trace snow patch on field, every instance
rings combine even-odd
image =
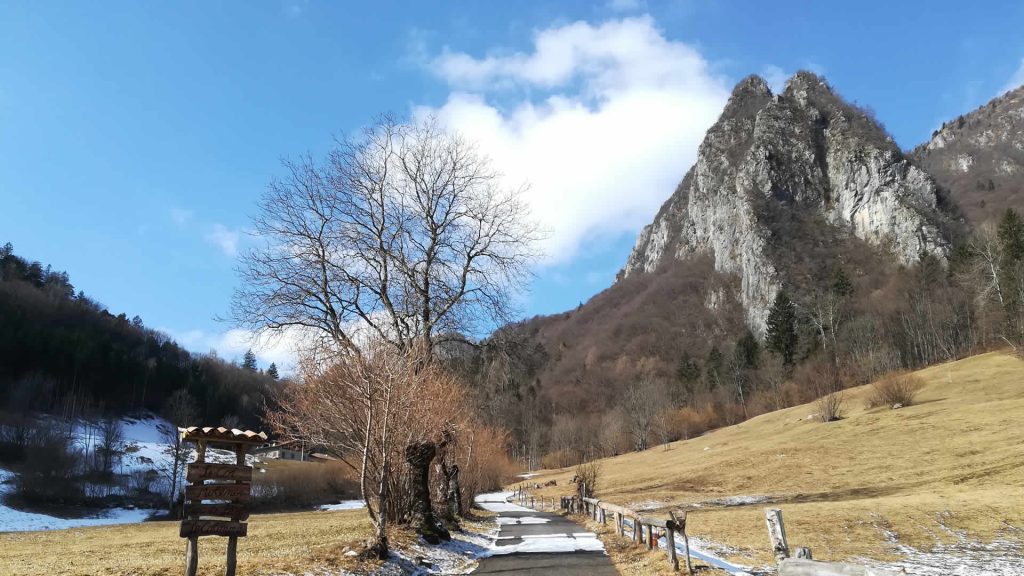
[[[902,569],[910,576],[1024,576],[1024,547],[1019,540],[1021,530],[1013,527],[1008,530],[1017,533],[1018,540],[1003,539],[985,543],[972,539],[966,533],[948,527],[942,514],[937,521],[945,532],[955,537],[956,541],[950,545],[937,540],[935,547],[928,551],[921,550],[900,542],[897,534],[888,529],[880,517],[873,515],[876,527],[902,556],[903,560],[891,563],[881,563],[865,558],[862,562],[879,568]]]
[[[319,510],[324,511],[332,511],[351,510],[365,508],[365,503],[361,500],[347,500],[336,504],[322,505],[320,506]]]
[[[142,522],[152,515],[153,511],[147,510],[118,508],[105,511],[103,515],[90,518],[75,518],[67,519],[43,514],[20,511],[2,504],[4,495],[12,489],[10,483],[14,478],[14,473],[0,468],[0,532],[40,531],[104,525],[134,523]]]
[[[772,497],[765,495],[738,495],[708,500],[692,504],[690,506],[699,507],[729,507],[750,505],[768,503],[773,501]]]

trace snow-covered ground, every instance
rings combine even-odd
[[[983,543],[970,538],[966,533],[949,527],[942,516],[937,519],[941,529],[955,538],[955,542],[948,544],[937,539],[934,547],[930,550],[921,550],[902,543],[894,532],[886,528],[884,523],[876,516],[873,524],[881,530],[885,537],[904,558],[896,563],[880,563],[870,560],[864,560],[865,564],[888,569],[901,569],[910,576],[1024,576],[1024,548],[1020,541],[1020,529],[1008,525],[1007,534],[1015,533],[1013,538],[999,539],[989,543]]]
[[[13,509],[4,503],[4,496],[11,491],[14,473],[0,468],[0,532],[55,530],[80,527],[142,522],[155,513],[155,510],[117,508],[109,509],[94,517],[78,518],[65,518]],[[165,454],[161,428],[170,425],[164,420],[151,414],[141,417],[120,419],[125,454],[115,472],[122,475],[151,470],[160,471],[165,469],[169,457]],[[84,451],[93,452],[99,441],[96,425],[84,422],[76,422],[71,425],[71,435],[74,445]],[[118,494],[123,490],[120,486],[91,486],[85,486],[87,493],[94,493],[101,488],[106,494]],[[53,425],[67,425],[55,420]]]
[[[3,496],[10,491],[11,486],[8,482],[13,478],[14,474],[0,468],[0,532],[54,530],[81,527],[142,522],[152,515],[152,510],[116,508],[105,511],[102,516],[87,518],[73,518],[67,519],[43,514],[20,511],[9,507],[3,504]]]
[[[321,505],[319,510],[324,511],[330,511],[351,510],[365,508],[365,503],[361,500],[348,500],[335,504]]]

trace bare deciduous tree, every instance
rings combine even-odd
[[[628,423],[632,436],[635,450],[646,450],[650,445],[650,439],[658,412],[667,404],[667,394],[662,383],[650,377],[642,377],[627,390],[625,407],[629,422]]]
[[[387,525],[400,519],[409,509],[401,500],[407,497],[402,484],[423,470],[406,471],[408,448],[431,446],[445,430],[457,428],[465,417],[462,386],[430,359],[429,352],[423,344],[402,351],[379,339],[363,344],[360,354],[339,355],[330,363],[308,361],[303,367],[303,383],[285,388],[278,409],[269,415],[276,430],[283,436],[303,439],[326,447],[359,474],[361,495],[375,529],[375,542],[368,552],[373,556],[385,558],[388,550]],[[435,523],[429,509],[417,509],[419,523]]]
[[[198,410],[192,397],[186,389],[179,389],[172,394],[165,403],[163,410],[163,417],[167,420],[167,424],[160,424],[159,430],[164,443],[163,452],[168,456],[169,468],[164,471],[169,483],[168,509],[172,516],[175,512],[175,503],[179,492],[178,487],[182,479],[184,469],[189,452],[189,448],[182,440],[177,428],[195,425],[198,417]]]
[[[232,316],[240,325],[262,332],[300,326],[344,349],[357,348],[353,331],[357,325],[401,349],[422,338],[428,346],[508,320],[511,293],[522,286],[534,258],[538,230],[520,197],[520,190],[506,188],[486,157],[459,135],[446,132],[433,120],[404,124],[386,116],[356,139],[341,140],[324,163],[308,157],[286,164],[288,177],[271,183],[253,225],[260,245],[243,255],[240,268],[241,284],[233,299]]]

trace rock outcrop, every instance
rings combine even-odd
[[[787,236],[852,236],[907,265],[917,260],[923,252],[945,259],[948,253],[947,224],[937,186],[930,176],[909,161],[882,128],[865,112],[843,101],[822,78],[805,71],[792,76],[782,93],[774,96],[763,79],[752,75],[737,85],[718,122],[710,129],[700,147],[697,160],[651,224],[643,229],[620,277],[653,271],[667,259],[684,259],[703,253],[712,256],[716,270],[739,276],[739,294],[750,328],[762,335],[771,301],[781,285],[795,280],[779,250],[800,250],[799,246],[787,245]],[[821,221],[821,229],[795,231],[787,228]]]

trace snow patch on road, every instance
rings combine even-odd
[[[490,555],[503,555],[517,553],[560,553],[583,552],[604,552],[604,545],[597,537],[595,533],[588,533],[555,534],[528,536],[523,536],[520,543],[495,546],[490,551]],[[503,538],[499,537],[497,542],[504,540],[514,540],[519,538]]]
[[[550,523],[549,519],[537,517],[519,517],[515,518],[505,517],[498,517],[497,520],[498,525],[530,524],[541,524]]]
[[[507,512],[532,512],[535,510],[507,502],[513,496],[513,492],[498,492],[478,495],[474,501],[482,508],[486,510],[498,513]]]

